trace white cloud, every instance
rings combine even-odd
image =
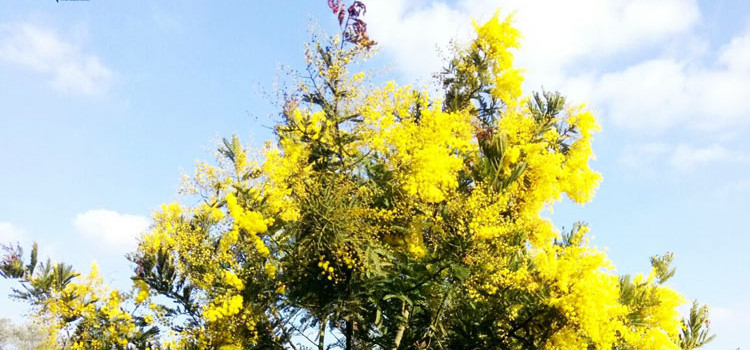
[[[436,47],[447,48],[451,39],[464,40],[470,36],[472,19],[485,20],[500,7],[502,15],[514,12],[515,23],[523,35],[523,46],[517,53],[517,65],[528,69],[525,89],[537,90],[542,86],[554,90],[561,90],[573,101],[587,101],[605,119],[611,120],[616,126],[637,131],[649,131],[658,134],[676,126],[694,130],[724,131],[736,126],[750,124],[750,105],[744,101],[750,94],[750,32],[735,37],[709,57],[705,56],[712,46],[697,32],[702,15],[695,0],[623,0],[609,1],[587,0],[554,1],[536,0],[459,0],[455,2],[424,0],[382,0],[369,8],[366,18],[371,35],[385,54],[393,57],[398,69],[409,79],[425,84],[431,82],[430,75],[442,68],[442,58],[436,52]]]
[[[119,251],[130,251],[136,246],[138,236],[149,228],[150,221],[147,217],[134,215],[124,214],[109,210],[98,209],[96,210],[90,210],[77,215],[73,222],[76,229],[86,238],[93,239]]]
[[[698,148],[682,144],[676,147],[672,153],[669,162],[674,168],[681,170],[689,170],[706,164],[738,161],[743,158],[739,155],[734,153],[719,145],[714,145],[702,148]]]
[[[643,169],[652,166],[656,160],[663,157],[670,152],[670,146],[663,143],[645,143],[647,144],[633,145],[627,145],[624,150],[618,162],[623,166],[635,169],[639,168]]]
[[[23,242],[25,243],[27,239],[27,235],[26,231],[8,222],[0,222],[0,244],[14,244],[18,242]]]
[[[105,93],[108,89],[113,77],[112,71],[103,64],[97,56],[83,51],[76,45],[61,38],[56,32],[51,29],[28,23],[11,23],[0,26],[0,61],[5,61],[35,71],[45,77],[49,85],[54,89],[68,93],[87,95],[97,95]]]
[[[429,79],[432,73],[438,71],[442,64],[442,60],[435,50],[439,47],[444,49],[450,40],[464,36],[466,31],[471,25],[469,15],[458,8],[452,7],[442,2],[432,2],[428,4],[423,1],[411,2],[404,0],[383,0],[378,2],[377,6],[370,6],[365,19],[368,23],[368,28],[371,37],[378,42],[379,47],[386,54],[392,57],[398,64],[397,69],[411,79],[422,80],[421,83],[429,83]]]
[[[674,145],[658,142],[633,145],[626,145],[619,160],[620,165],[628,168],[646,170],[656,168],[662,164],[667,165],[674,170],[682,172],[689,171],[708,164],[725,163],[731,163],[745,160],[743,156],[720,145],[716,144],[704,147],[697,147],[685,144]]]
[[[746,73],[750,70],[750,33],[746,33],[745,35],[733,38],[723,49],[719,57],[719,61],[733,71],[742,71]]]
[[[523,34],[523,47],[519,54],[519,66],[531,68],[529,77],[530,87],[537,90],[541,84],[552,84],[564,79],[566,68],[580,60],[586,61],[604,57],[649,44],[657,43],[673,35],[687,31],[700,19],[700,13],[694,0],[630,0],[610,1],[588,0],[553,1],[537,0],[460,0],[452,6],[440,1],[380,0],[377,6],[371,6],[366,17],[373,38],[378,41],[384,52],[394,57],[407,77],[424,79],[441,67],[441,58],[435,54],[435,46],[446,47],[450,39],[465,37],[471,32],[471,21],[475,18],[479,21],[485,20],[500,7],[503,15],[514,11],[516,24]]]
[[[750,94],[750,33],[735,38],[721,49],[713,67],[692,66],[689,61],[672,58],[655,59],[646,61],[617,72],[606,74],[593,83],[591,91],[595,101],[618,126],[631,129],[660,131],[672,127],[680,126],[703,130],[720,130],[750,122],[750,105],[745,101]]]
[[[660,129],[678,122],[692,106],[684,101],[689,93],[686,86],[686,78],[683,73],[684,65],[669,59],[664,60],[654,60],[630,67],[623,71],[602,76],[597,83],[599,87],[594,89],[599,105],[606,106],[607,116],[620,126],[631,128],[643,128]]]

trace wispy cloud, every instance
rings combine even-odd
[[[665,165],[674,170],[680,172],[691,171],[703,166],[711,164],[721,164],[741,162],[746,158],[743,155],[718,144],[700,147],[686,144],[673,145],[661,142],[655,142],[633,145],[633,144],[625,146],[619,160],[619,164],[627,168],[644,170],[660,168]]]
[[[750,190],[750,179],[742,180],[728,183],[723,186],[722,187],[719,192],[722,196],[733,195],[740,195],[744,197]]]
[[[626,167],[636,169],[644,169],[650,167],[659,159],[663,158],[671,151],[671,147],[664,143],[657,142],[634,145],[627,145],[624,150],[619,160],[620,164]]]
[[[73,43],[64,39],[55,31],[49,28],[29,23],[8,23],[0,26],[0,61],[19,66],[24,67],[41,75],[51,87],[62,92],[83,95],[99,95],[107,92],[113,78],[113,72],[94,54],[86,52],[81,48]]]
[[[15,226],[8,222],[0,222],[0,244],[13,244],[19,242],[25,243],[27,239],[27,232],[19,227]]]
[[[136,246],[138,236],[149,228],[150,221],[147,217],[135,215],[122,214],[115,211],[100,209],[87,211],[76,216],[73,223],[77,231],[85,238],[93,240],[98,243],[102,244],[108,248],[122,252],[130,251]]]
[[[742,160],[742,156],[731,151],[720,145],[713,145],[705,147],[695,147],[688,145],[681,144],[676,147],[670,156],[669,163],[675,168],[681,170],[690,170],[700,166],[716,163],[736,162]]]

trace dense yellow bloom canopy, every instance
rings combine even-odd
[[[186,181],[185,192],[200,201],[195,205],[167,204],[154,214],[154,225],[131,258],[136,265],[132,294],[102,290],[94,272],[85,282],[69,284],[43,303],[46,320],[60,329],[73,315],[77,318],[106,317],[105,342],[80,336],[65,348],[103,349],[134,344],[135,326],[171,329],[168,336],[148,344],[155,349],[288,349],[314,333],[319,350],[330,344],[350,349],[679,349],[680,319],[676,307],[684,302],[681,295],[663,284],[669,276],[668,258],[654,258],[654,269],[644,276],[618,276],[603,252],[590,245],[585,224],[563,233],[540,214],[565,197],[581,205],[591,200],[602,176],[591,168],[593,135],[600,129],[594,116],[584,105],[569,105],[558,92],[522,96],[522,72],[513,66],[513,50],[520,46],[519,32],[497,14],[484,24],[475,24],[476,37],[470,46],[458,49],[440,78],[446,95],[434,99],[425,91],[389,82],[378,88],[368,87],[364,73],[350,74],[353,64],[369,54],[369,48],[334,38],[327,44],[316,42],[307,48],[309,78],[287,97],[274,141],[253,155],[234,137],[220,148],[218,166],[200,163],[194,176]],[[140,310],[132,316],[122,310],[126,298]],[[343,339],[336,345],[326,333]]]

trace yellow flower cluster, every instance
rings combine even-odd
[[[50,330],[64,330],[71,326],[68,322],[76,319],[86,330],[78,333],[71,345],[71,349],[85,349],[104,350],[115,346],[126,348],[135,334],[136,326],[131,314],[122,308],[127,296],[118,291],[110,289],[103,284],[103,279],[99,274],[97,265],[93,264],[89,275],[80,282],[71,282],[66,285],[63,290],[56,290],[44,300],[44,307],[45,313],[40,315],[42,318],[41,322],[51,326]],[[57,348],[56,344],[57,332],[52,332],[48,341],[50,349]],[[89,328],[97,328],[99,332],[89,332]]]
[[[534,258],[534,264],[542,284],[550,285],[548,305],[560,310],[574,329],[581,335],[580,339],[576,338],[575,346],[579,346],[587,338],[599,348],[611,348],[617,340],[616,335],[621,326],[619,319],[626,310],[619,302],[618,277],[605,270],[612,267],[602,253],[586,246],[561,246],[551,244],[538,252]]]
[[[320,275],[324,275],[329,281],[335,279],[336,275],[334,271],[334,267],[332,266],[330,261],[325,260],[325,257],[321,256],[317,266],[322,270]]]
[[[306,160],[309,155],[309,151],[298,142],[288,138],[284,138],[280,140],[280,149],[272,148],[268,145],[265,152],[266,160],[261,168],[268,181],[264,185],[264,195],[268,203],[270,214],[277,214],[283,220],[289,222],[298,220],[300,215],[299,206],[291,197],[294,188],[294,184],[299,184],[299,182],[309,168],[304,165]]]
[[[495,239],[500,240],[510,231],[514,229],[514,225],[507,222],[507,218],[498,214],[508,210],[508,199],[506,195],[488,191],[480,184],[471,194],[463,204],[464,210],[471,215],[469,225],[468,223],[469,232],[472,236],[479,240]]]
[[[143,280],[139,279],[134,282],[134,286],[137,293],[135,299],[136,304],[140,304],[147,300],[149,298],[150,294],[148,285],[143,281]]]
[[[647,296],[644,305],[628,305],[628,312],[639,314],[642,322],[628,327],[623,327],[622,334],[623,339],[634,348],[638,349],[643,348],[680,349],[674,342],[678,335],[681,328],[680,316],[677,307],[685,303],[684,297],[672,289],[655,283],[655,271],[651,271],[647,278],[640,274],[636,275],[632,281],[637,293]]]
[[[591,142],[593,133],[600,130],[598,123],[591,112],[587,110],[586,111],[583,105],[577,107],[568,109],[567,113],[568,117],[568,124],[575,126],[581,135],[579,139],[572,143],[565,161],[563,173],[563,191],[573,200],[578,203],[583,203],[587,202],[592,198],[597,185],[601,180],[601,175],[591,170],[588,166],[588,161],[594,158]]]
[[[267,277],[271,279],[275,279],[277,272],[277,266],[270,262],[267,262],[264,266],[264,271]]]
[[[419,221],[415,221],[412,225],[408,235],[405,237],[406,247],[407,250],[413,257],[418,258],[424,257],[427,253],[426,247],[424,243],[423,234],[423,223]]]
[[[499,17],[499,11],[483,25],[473,24],[477,33],[477,38],[473,44],[475,49],[483,51],[489,60],[493,77],[492,95],[504,102],[512,109],[518,106],[517,102],[522,93],[521,84],[523,77],[520,70],[513,67],[513,53],[511,49],[520,48],[520,32],[512,26],[512,17],[508,17],[501,21]],[[476,69],[472,65],[463,69]]]
[[[162,212],[156,212],[153,217],[154,223],[154,227],[149,234],[144,237],[141,246],[151,252],[157,252],[161,249],[170,250],[176,242],[174,236],[184,227],[181,227],[182,219],[182,210],[179,204],[173,202],[167,205],[162,205]]]
[[[362,139],[361,148],[378,152],[399,176],[399,182],[406,193],[428,203],[442,202],[457,186],[457,174],[463,167],[463,155],[476,150],[473,132],[472,116],[467,113],[444,113],[440,104],[436,103],[427,108],[429,99],[426,92],[418,92],[409,87],[396,88],[395,84],[389,83],[386,87],[369,95],[361,112],[365,121],[363,133],[369,136]]]
[[[239,205],[238,206],[237,198],[234,194],[230,193],[226,195],[227,207],[231,215],[235,221],[235,225],[240,229],[244,230],[250,234],[257,234],[266,232],[267,228],[266,221],[261,213],[253,211],[247,211]]]
[[[230,271],[226,270],[225,269],[223,276],[225,285],[229,286],[234,289],[240,291],[244,289],[244,284],[240,278],[234,273]]]
[[[225,236],[222,242],[226,247],[236,243],[239,235],[238,230],[243,230],[248,233],[253,241],[258,252],[263,256],[267,256],[270,252],[261,238],[258,234],[263,233],[267,231],[267,224],[272,222],[272,219],[264,219],[261,213],[253,211],[247,211],[237,203],[237,198],[231,193],[226,195],[227,206],[230,214],[235,221],[233,230],[229,234]]]
[[[242,308],[243,304],[243,298],[239,295],[233,295],[231,296],[225,296],[218,299],[220,300],[215,300],[210,304],[208,306],[204,312],[206,319],[213,322],[229,316],[232,316],[238,314]]]
[[[357,269],[361,270],[364,266],[362,262],[358,257],[356,251],[347,246],[342,247],[337,247],[333,252],[337,262],[337,265],[341,266],[345,266],[349,270]]]

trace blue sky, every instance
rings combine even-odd
[[[134,246],[137,234],[148,226],[148,215],[161,204],[175,200],[182,173],[191,171],[196,160],[211,160],[217,140],[234,133],[255,146],[268,139],[276,110],[273,100],[276,82],[284,80],[279,65],[300,66],[311,18],[333,31],[333,20],[324,1],[223,1],[40,1],[0,0],[0,153],[0,240],[39,241],[44,254],[71,262],[84,271],[94,259],[114,284],[125,284],[130,269],[122,255]],[[604,129],[595,139],[596,167],[605,178],[594,201],[582,207],[560,202],[550,216],[560,226],[580,220],[590,223],[597,247],[605,248],[621,274],[648,270],[648,256],[673,250],[678,273],[670,283],[690,299],[696,298],[712,307],[712,328],[720,335],[707,349],[750,348],[744,330],[750,329],[750,256],[746,212],[750,207],[750,141],[745,137],[750,120],[750,1],[640,0],[571,0],[567,2],[534,0],[370,0],[367,19],[372,37],[379,42],[380,54],[370,65],[403,84],[430,85],[430,75],[441,67],[436,48],[445,48],[449,39],[466,40],[473,18],[486,19],[499,7],[505,14],[515,10],[516,25],[524,32],[524,46],[517,54],[517,64],[527,69],[526,90],[560,90],[574,102],[586,102],[597,114]],[[0,316],[18,319],[25,306],[0,296]],[[0,293],[7,294],[9,283],[1,282]]]

